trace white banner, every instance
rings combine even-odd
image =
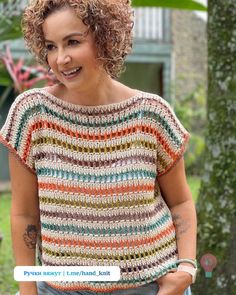
[[[14,269],[14,279],[17,281],[118,281],[120,278],[120,268],[117,266],[16,266]]]

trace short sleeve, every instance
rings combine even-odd
[[[22,162],[31,172],[35,173],[33,156],[32,145],[32,136],[34,112],[29,102],[29,96],[26,94],[20,94],[15,100],[11,106],[6,120],[3,126],[0,131],[0,142]]]
[[[183,126],[179,120],[176,116],[170,105],[166,101],[162,99],[159,106],[158,116],[157,139],[157,176],[159,177],[164,174],[168,172],[177,162],[183,155],[187,147],[187,143],[189,139],[190,135],[186,129]]]

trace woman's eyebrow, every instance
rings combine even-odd
[[[86,32],[80,33],[82,32],[73,32],[75,33],[71,33],[65,36],[65,38],[64,36],[62,40],[64,41],[72,37],[77,36],[81,36],[79,37],[87,35],[86,34]],[[49,42],[53,43],[53,41],[46,39],[45,38],[45,42]]]

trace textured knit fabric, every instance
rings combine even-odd
[[[21,161],[28,169],[37,175],[41,222],[41,260],[43,265],[73,265],[120,266],[121,278],[118,282],[51,282],[50,285],[61,290],[89,290],[107,292],[118,289],[132,288],[146,284],[161,276],[174,266],[177,259],[177,253],[175,231],[170,212],[160,192],[158,178],[169,170],[183,154],[189,135],[174,114],[167,102],[156,95],[142,92],[118,103],[95,106],[81,106],[64,101],[48,93],[46,89],[33,89],[18,96],[11,107],[7,120],[0,133],[0,139]]]

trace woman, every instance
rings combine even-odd
[[[185,175],[183,155],[189,135],[175,116],[169,105],[159,96],[132,89],[115,80],[121,72],[124,59],[131,49],[132,12],[129,1],[93,0],[33,0],[26,9],[23,18],[23,31],[27,45],[40,61],[54,73],[58,81],[56,85],[42,89],[33,89],[22,94],[15,100],[0,134],[0,139],[11,151],[9,158],[12,192],[11,222],[14,253],[17,265],[35,265],[35,247],[39,248],[39,261],[46,266],[59,265],[120,266],[121,278],[118,282],[42,282],[36,286],[35,282],[20,282],[20,294],[116,294],[175,295],[190,294],[189,286],[193,281],[196,271],[196,218],[194,206]]]

